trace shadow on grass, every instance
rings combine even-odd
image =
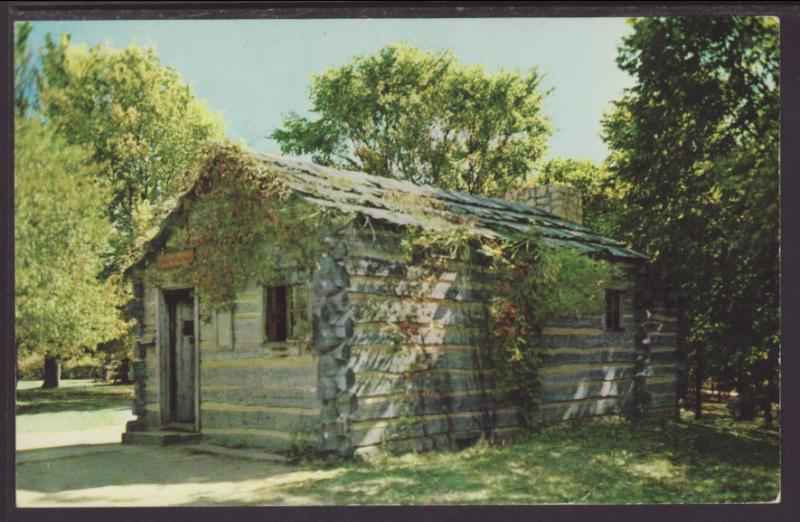
[[[45,413],[71,411],[90,411],[124,406],[128,408],[133,397],[132,385],[96,384],[85,386],[48,389],[37,388],[21,389],[17,390],[16,414],[20,415],[34,413]]]
[[[569,427],[548,428],[519,442],[498,448],[469,449],[463,452],[386,458],[380,465],[350,464],[337,478],[287,490],[292,494],[327,494],[342,504],[425,503],[435,504],[458,503],[496,504],[531,503],[679,503],[758,502],[773,501],[779,490],[779,442],[777,434],[748,427],[678,421],[647,420],[633,423],[583,423]]]

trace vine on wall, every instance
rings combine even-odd
[[[493,388],[500,391],[510,403],[519,406],[524,424],[533,429],[538,411],[541,386],[539,375],[544,348],[538,340],[546,323],[552,319],[601,314],[604,309],[604,290],[616,273],[613,266],[606,261],[589,257],[564,247],[548,245],[539,237],[510,238],[506,240],[480,240],[465,227],[460,233],[440,233],[409,229],[404,244],[409,261],[440,272],[455,262],[487,272],[492,280],[492,296],[488,299],[489,317],[489,337],[482,359],[493,372]]]
[[[490,331],[492,339],[489,356],[492,365],[497,368],[496,387],[505,390],[512,403],[519,406],[525,425],[533,429],[538,411],[541,382],[539,376],[544,348],[538,340],[546,323],[552,319],[596,315],[604,311],[604,290],[614,276],[613,266],[605,261],[591,258],[568,249],[544,244],[540,239],[528,239],[520,242],[509,242],[501,246],[493,257],[493,269],[498,285],[497,295],[492,298],[490,306]]]
[[[170,239],[169,249],[190,248],[194,250],[192,263],[159,276],[195,281],[203,300],[222,308],[229,306],[250,279],[259,283],[282,284],[290,268],[296,271],[310,271],[319,257],[328,230],[343,226],[352,218],[338,211],[309,204],[293,193],[278,174],[253,158],[237,145],[215,143],[206,147],[199,168],[199,177],[192,191],[183,201],[183,222]]]

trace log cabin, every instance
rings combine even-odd
[[[431,275],[421,263],[409,261],[401,246],[404,229],[434,230],[444,222],[467,223],[477,237],[494,238],[509,234],[537,234],[541,241],[607,260],[620,268],[619,275],[605,291],[606,310],[593,316],[553,319],[542,329],[539,341],[546,348],[540,373],[541,392],[538,422],[544,424],[606,416],[676,414],[681,361],[676,345],[676,313],[666,293],[655,289],[647,274],[647,257],[580,224],[580,199],[566,189],[531,189],[508,195],[511,199],[483,197],[323,166],[304,161],[248,152],[250,160],[279,178],[295,197],[311,205],[355,216],[349,226],[326,232],[324,239],[299,237],[295,241],[319,241],[319,257],[310,269],[284,263],[279,277],[249,279],[226,308],[203,301],[195,281],[169,274],[193,262],[194,251],[173,241],[187,221],[182,200],[203,191],[199,181],[165,205],[164,216],[125,271],[135,290],[131,312],[136,321],[134,421],[128,423],[123,442],[165,444],[201,440],[222,446],[256,448],[269,453],[315,452],[343,457],[382,450],[401,451],[462,447],[481,439],[504,440],[523,432],[518,407],[493,388],[491,370],[481,360],[488,342],[488,303],[497,290],[485,268],[451,259],[446,269]],[[167,274],[155,281],[144,276],[148,270]]]

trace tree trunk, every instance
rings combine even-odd
[[[695,380],[694,387],[695,385],[695,400],[694,409],[695,419],[698,420],[702,418],[702,396],[703,374],[702,364],[698,361],[694,374]]]
[[[55,388],[59,387],[61,374],[60,359],[56,356],[54,356],[47,354],[44,359],[44,369],[43,376],[44,380],[42,388]]]
[[[121,360],[118,371],[117,377],[117,381],[122,384],[131,384],[130,371],[130,360],[126,357]]]
[[[768,429],[773,427],[773,423],[772,406],[771,402],[767,402],[764,408],[765,425]]]

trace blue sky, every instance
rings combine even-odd
[[[536,65],[544,76],[543,87],[554,91],[547,97],[544,110],[556,130],[550,141],[548,155],[603,160],[608,152],[599,135],[601,115],[633,80],[615,66],[616,49],[630,29],[622,18],[519,18],[511,19],[351,19],[325,20],[218,20],[34,22],[33,46],[41,44],[46,33],[70,33],[75,43],[105,43],[120,49],[132,42],[156,47],[163,64],[175,68],[201,99],[224,116],[231,138],[244,140],[253,150],[278,153],[278,146],[265,136],[281,125],[282,117],[291,110],[305,115],[310,108],[306,95],[311,75],[347,62],[357,55],[373,53],[388,43],[403,41],[431,51],[451,48],[465,64],[482,64],[490,71],[502,68],[527,70]]]

